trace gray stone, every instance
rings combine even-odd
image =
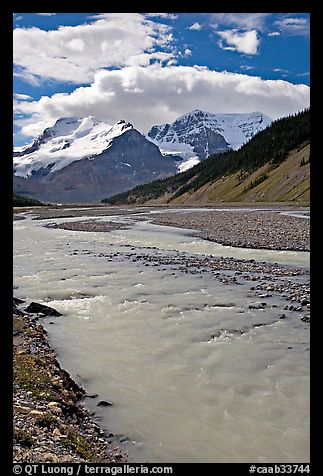
[[[99,406],[111,406],[112,404],[112,402],[107,400],[102,400],[96,405]]]
[[[61,316],[63,315],[54,309],[48,306],[40,304],[35,302],[31,302],[25,310],[26,312],[33,313],[42,313],[46,316]]]

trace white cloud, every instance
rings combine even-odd
[[[34,86],[39,86],[41,83],[42,82],[40,77],[30,73],[27,71],[21,68],[15,68],[14,73],[13,71],[13,76],[21,78],[26,82]]]
[[[256,54],[258,49],[259,41],[256,30],[252,30],[244,32],[240,32],[234,28],[233,30],[219,31],[217,33],[222,39],[218,43],[221,48],[226,50],[237,51],[241,53],[250,54]],[[223,41],[224,40],[228,46],[224,46]]]
[[[50,78],[60,81],[79,83],[90,83],[98,69],[109,67],[121,67],[129,65],[149,65],[151,60],[166,61],[174,57],[175,53],[170,51],[168,47],[173,40],[169,26],[146,19],[143,15],[135,13],[112,13],[98,15],[92,23],[73,26],[61,26],[56,30],[42,30],[38,28],[15,28],[13,34],[13,55],[14,63],[20,67],[19,76],[32,82],[32,77]],[[148,52],[155,46],[163,48],[163,52]]]
[[[34,99],[30,96],[25,94],[15,93],[14,96],[17,100],[22,100],[22,101],[26,100],[30,100]]]
[[[212,27],[216,28],[220,25],[225,26],[230,26],[237,27],[240,29],[248,29],[246,30],[256,29],[261,31],[265,29],[266,27],[265,23],[267,18],[270,14],[268,13],[209,13],[210,22],[217,23]]]
[[[310,76],[310,71],[308,71],[306,72],[297,74],[297,76],[301,77],[304,76]]]
[[[178,15],[177,15],[173,13],[146,13],[146,16],[149,17],[157,17],[166,19],[175,20],[178,18]]]
[[[184,56],[185,56],[187,57],[192,55],[192,51],[188,48],[186,48],[184,52]]]
[[[279,36],[282,34],[280,32],[276,31],[268,33],[267,37],[268,36]]]
[[[52,16],[57,14],[55,13],[37,13],[37,15],[44,16]]]
[[[21,120],[17,125],[23,126],[22,133],[28,136],[38,134],[47,126],[52,125],[59,116],[78,116],[83,117],[92,115],[111,124],[122,118],[131,122],[138,130],[145,132],[153,125],[175,120],[179,115],[197,108],[211,112],[223,113],[260,111],[274,118],[281,117],[309,106],[310,88],[303,84],[294,84],[281,80],[264,80],[259,77],[242,74],[212,71],[205,67],[176,66],[162,67],[158,63],[144,68],[135,66],[118,70],[97,72],[92,86],[76,88],[72,93],[56,94],[51,97],[44,96],[38,101],[19,103],[19,110],[24,114],[31,114],[30,118]]]
[[[202,25],[200,23],[196,22],[195,23],[191,25],[188,29],[191,30],[196,31],[200,31],[202,29]]]
[[[275,21],[274,23],[283,33],[293,35],[305,35],[309,34],[309,21],[305,18],[285,18]]]

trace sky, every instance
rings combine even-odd
[[[47,127],[52,126],[59,117],[75,116],[82,117],[93,116],[112,125],[121,119],[131,122],[140,132],[145,133],[154,125],[172,122],[180,115],[196,109],[214,113],[237,113],[259,111],[275,119],[304,109],[310,105],[310,15],[306,13],[93,13],[13,13],[13,68],[14,146],[20,146],[29,143]]]

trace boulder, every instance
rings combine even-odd
[[[260,302],[255,302],[249,305],[249,309],[264,309],[264,308],[266,305],[266,303]]]
[[[45,315],[46,316],[60,316],[63,315],[54,309],[48,306],[40,304],[35,302],[31,302],[25,310],[26,312],[33,313],[41,313]]]
[[[96,405],[99,406],[111,406],[112,404],[113,403],[107,400],[103,400],[101,401]]]

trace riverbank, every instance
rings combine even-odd
[[[44,463],[51,463],[102,462],[108,463],[127,462],[127,455],[114,440],[114,434],[106,434],[94,420],[95,414],[88,411],[84,405],[84,398],[91,398],[71,377],[66,371],[61,368],[47,338],[47,333],[43,326],[38,324],[39,314],[26,312],[18,301],[14,299],[13,320],[13,448],[13,462]]]

